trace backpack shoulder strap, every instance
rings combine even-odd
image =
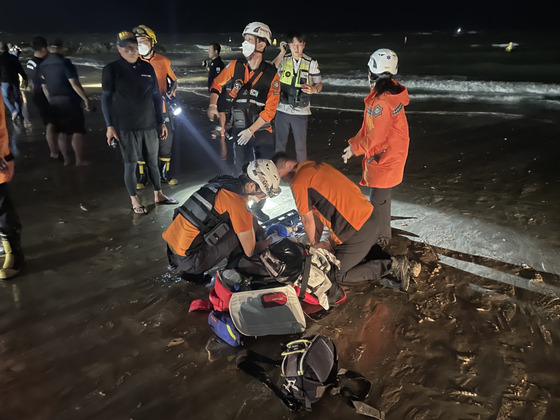
[[[357,372],[341,368],[337,373],[337,386],[330,389],[330,395],[339,395],[346,399],[350,405],[354,407],[356,413],[373,418],[377,420],[385,420],[385,413],[382,411],[364,402],[371,388],[371,383],[364,376]]]
[[[305,248],[305,256],[301,282],[299,294],[298,296],[299,300],[303,300],[305,298],[305,294],[307,289],[309,278],[311,267],[311,256],[308,245]]]
[[[243,350],[238,353],[236,360],[237,368],[254,377],[267,386],[291,411],[299,410],[300,404],[297,400],[286,395],[273,383],[268,374],[258,363],[264,363],[279,366],[281,361],[271,359],[267,357],[258,354],[250,350]]]

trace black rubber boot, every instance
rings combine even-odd
[[[10,237],[4,235],[0,235],[0,239],[4,250],[4,261],[1,269],[0,270],[0,279],[10,279],[18,274],[22,267],[24,258],[19,238],[14,236]]]
[[[143,161],[138,161],[137,170],[137,188],[138,190],[143,189],[145,188],[148,181],[146,169],[146,163]]]
[[[170,159],[165,158],[167,159],[160,158],[158,162],[158,164],[160,172],[161,180],[162,182],[172,186],[173,185],[177,185],[178,181],[170,176],[169,172],[170,166]]]

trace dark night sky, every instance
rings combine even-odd
[[[363,1],[347,0],[339,3],[339,7],[326,7],[327,0],[314,7],[312,2],[251,1],[247,2],[199,0],[106,1],[52,0],[3,1],[0,17],[0,31],[15,33],[39,33],[114,32],[143,23],[154,28],[157,32],[239,32],[247,22],[259,20],[269,24],[274,32],[283,32],[297,26],[308,32],[368,32],[453,30],[460,26],[467,30],[499,29],[508,30],[545,28],[558,30],[560,11],[560,0],[538,0],[522,2],[523,6],[515,6],[521,2],[499,2],[495,0],[401,1]]]

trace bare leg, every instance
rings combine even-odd
[[[52,123],[48,123],[46,127],[46,138],[50,152],[50,157],[56,159],[58,159],[59,155],[59,149],[57,143],[57,134],[54,129],[54,125]]]
[[[69,135],[68,135],[64,133],[58,133],[57,142],[58,140],[58,147],[64,159],[64,165],[66,166],[70,165],[71,162],[70,143]]]
[[[85,155],[85,134],[77,133],[72,134],[72,145],[76,158],[76,166],[83,166],[91,164],[84,159]]]

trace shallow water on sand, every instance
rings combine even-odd
[[[409,116],[412,142],[404,183],[395,190],[393,254],[406,254],[423,265],[408,294],[375,284],[347,286],[348,300],[322,321],[308,321],[308,333],[332,335],[340,351],[340,366],[361,372],[373,383],[368,402],[385,411],[387,419],[476,418],[553,418],[560,407],[560,391],[555,373],[560,370],[560,358],[554,350],[560,338],[560,298],[538,287],[539,277],[549,286],[560,287],[559,273],[536,265],[522,266],[524,249],[494,248],[493,255],[480,255],[496,231],[507,228],[519,234],[515,244],[540,244],[526,252],[545,256],[557,264],[560,220],[556,211],[560,188],[554,158],[557,153],[558,126],[530,115],[514,118],[492,115],[439,115],[411,105]],[[160,235],[170,221],[174,208],[149,206],[148,216],[132,215],[124,187],[120,155],[106,146],[100,112],[86,115],[92,165],[84,168],[63,167],[60,161],[49,161],[39,122],[34,118],[33,134],[17,138],[20,153],[12,192],[22,221],[26,267],[14,281],[0,283],[0,374],[2,413],[6,418],[55,419],[96,418],[264,418],[296,418],[263,385],[234,368],[234,350],[219,342],[209,329],[206,314],[187,312],[192,299],[207,297],[208,289],[179,280],[166,272],[165,246]],[[218,141],[209,139],[210,125],[204,118],[205,103],[197,95],[184,94],[186,121],[174,143],[175,175],[181,183],[174,187],[163,187],[165,192],[183,202],[197,186],[219,171]],[[359,160],[344,166],[339,157],[346,139],[360,128],[360,113],[316,110],[310,122],[309,156],[333,164],[357,181],[359,174]],[[339,397],[325,396],[306,418],[361,418]],[[537,286],[531,291],[453,265],[450,261],[462,261],[504,273]],[[249,339],[246,347],[277,358],[281,344],[293,338],[284,336]],[[271,217],[284,211],[290,202],[287,186],[280,205],[266,204]],[[440,232],[443,224],[455,224],[452,237]],[[152,203],[150,189],[139,192],[146,205]]]

